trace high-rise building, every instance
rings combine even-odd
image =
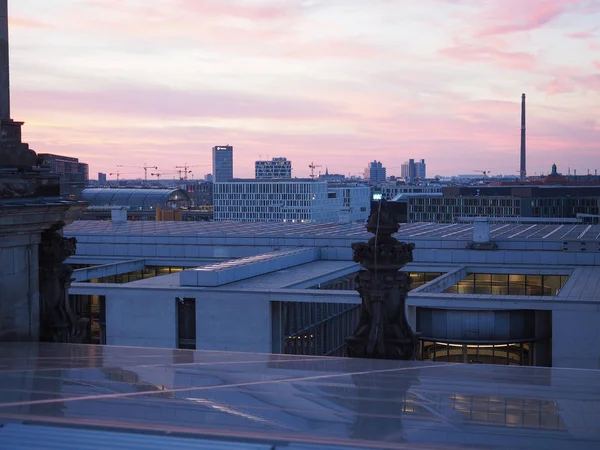
[[[99,172],[98,175],[98,184],[103,185],[105,185],[107,182],[107,178],[106,173]]]
[[[224,146],[217,146],[213,147],[212,152],[213,178],[213,182],[227,182],[233,178],[233,146],[226,145]]]
[[[416,162],[414,159],[409,159],[408,161],[401,165],[401,177],[409,181],[413,181],[418,179],[422,179],[421,180],[426,178],[426,164],[424,158]]]
[[[372,184],[376,184],[386,182],[386,169],[381,162],[375,160],[369,163],[368,167],[365,170],[364,178]]]
[[[414,179],[414,159],[409,159],[409,160],[401,165],[401,177],[405,179],[405,180],[409,180]]]
[[[426,164],[424,159],[420,159],[422,160],[415,162],[415,178],[421,180],[426,178]]]
[[[285,158],[280,157],[269,160],[261,160],[255,162],[255,179],[287,179],[292,177],[292,172],[291,161],[289,161]]]

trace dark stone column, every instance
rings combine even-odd
[[[72,309],[67,292],[72,280],[71,276],[73,272],[72,266],[63,263],[69,257],[75,254],[76,238],[64,238],[58,231],[64,224],[59,224],[58,226],[43,233],[40,248],[39,263],[40,261],[39,275],[40,283],[39,287],[40,297],[40,340],[48,342],[77,343],[83,343],[87,320],[78,318]]]
[[[414,245],[401,242],[391,236],[399,230],[399,225],[385,200],[381,200],[372,210],[366,227],[369,232],[376,235],[366,243],[353,243],[354,261],[359,262],[363,268],[357,276],[358,285],[357,289],[362,299],[361,312],[359,324],[353,335],[347,339],[348,348],[347,353],[349,357],[407,360],[414,360],[417,354],[418,341],[409,324],[405,312],[405,300],[411,284],[410,276],[398,270],[413,259],[412,252]]]

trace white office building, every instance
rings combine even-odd
[[[329,187],[327,183],[303,179],[276,179],[268,180],[237,179],[227,182],[214,184],[214,221],[270,222],[348,222],[365,221],[368,216],[370,192],[368,187],[357,185]]]
[[[261,160],[255,162],[255,179],[288,179],[292,177],[292,169],[291,162],[285,158],[280,157],[269,160]]]

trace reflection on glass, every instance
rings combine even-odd
[[[470,294],[513,295],[548,296],[554,296],[562,287],[569,276],[555,275],[491,274],[478,273],[469,275],[445,291],[447,293]]]
[[[532,360],[530,357],[531,342],[509,343],[483,344],[469,344],[421,341],[421,359],[423,360],[465,363],[494,364],[501,365],[532,365]]]
[[[479,395],[454,394],[449,396],[452,408],[463,416],[466,422],[472,422],[485,423],[492,426],[504,426],[508,425],[523,428],[553,430],[565,430],[566,428],[559,414],[559,409],[555,403],[547,400]]]

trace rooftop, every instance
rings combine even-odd
[[[69,235],[157,235],[207,237],[266,237],[289,238],[349,238],[361,240],[373,237],[365,229],[365,225],[358,223],[340,224],[336,223],[230,222],[168,222],[130,221],[120,224],[114,224],[109,221],[77,221],[66,227],[65,232]],[[590,241],[600,241],[600,225],[572,224],[546,224],[490,223],[490,240],[534,240],[557,241],[571,240]],[[445,224],[429,223],[402,224],[396,236],[400,240],[429,239],[472,240],[473,226],[468,223]]]
[[[483,448],[592,450],[600,446],[600,371],[550,368],[414,362],[121,347],[30,343],[0,344],[0,448],[98,449],[98,442],[113,449],[146,448],[237,448],[305,450],[350,448],[361,449],[452,449]]]

